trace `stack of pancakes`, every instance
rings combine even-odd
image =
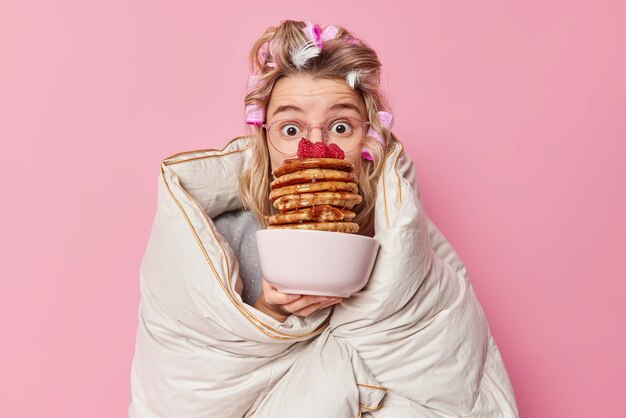
[[[351,209],[360,203],[362,199],[358,192],[356,175],[353,173],[354,167],[351,162],[336,158],[295,158],[286,160],[284,164],[273,170],[274,180],[271,184],[270,200],[279,213],[265,217],[269,224],[269,229],[286,228],[355,233],[359,231],[359,224],[352,222],[356,215]]]

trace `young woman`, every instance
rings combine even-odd
[[[414,165],[390,130],[392,117],[378,88],[381,65],[374,51],[340,26],[320,27],[309,22],[286,21],[267,30],[254,46],[250,56],[252,73],[245,105],[250,135],[233,139],[223,149],[184,152],[165,159],[162,164],[156,217],[141,268],[141,297],[136,349],[131,375],[132,401],[129,411],[130,418],[179,417],[407,417],[518,417],[515,399],[500,355],[461,259],[422,209]],[[355,210],[360,234],[373,236],[381,246],[367,287],[345,299],[279,293],[262,278],[253,232],[266,227],[266,217],[274,211],[268,200],[273,169],[295,154],[294,144],[304,137],[314,143],[340,144],[346,158],[355,165],[362,202]]]

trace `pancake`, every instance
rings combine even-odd
[[[292,194],[279,197],[273,202],[273,206],[280,212],[301,208],[322,205],[330,205],[345,209],[350,209],[362,202],[362,197],[357,194],[346,192],[320,192],[316,193],[312,193]]]
[[[357,233],[359,229],[359,224],[352,222],[357,216],[351,209],[362,202],[358,187],[357,177],[354,173],[355,166],[352,162],[338,158],[328,158],[306,157],[307,153],[303,151],[303,157],[284,160],[283,164],[271,171],[275,178],[270,185],[269,201],[279,213],[270,215],[265,217],[270,229],[298,229],[353,233]]]
[[[295,185],[285,186],[275,189],[270,192],[269,198],[272,202],[282,195],[294,194],[324,192],[328,191],[331,192],[342,192],[342,191],[354,193],[358,193],[358,187],[356,183],[350,182],[324,181],[319,181],[321,182],[296,184]]]
[[[311,207],[282,213],[274,215],[266,216],[267,221],[271,225],[291,224],[301,222],[309,222],[314,221],[321,222],[350,221],[355,218],[356,214],[351,211],[334,207],[329,205],[320,205]]]
[[[354,170],[354,166],[350,161],[334,158],[292,158],[284,161],[282,165],[274,169],[272,173],[276,178],[296,171],[310,169],[310,168],[325,169],[333,169],[341,171],[350,172]]]
[[[333,181],[356,182],[356,176],[354,173],[330,169],[307,169],[287,174],[280,177],[271,182],[270,186],[272,190],[285,186],[296,184],[309,183],[321,181]]]
[[[267,228],[269,229],[293,229],[314,230],[335,232],[354,233],[358,232],[359,228],[358,224],[350,222],[307,222],[303,223],[272,225]]]

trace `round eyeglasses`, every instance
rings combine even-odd
[[[287,156],[293,156],[297,155],[298,143],[302,138],[311,138],[310,134],[313,128],[321,128],[323,140],[327,144],[333,143],[337,145],[346,153],[350,152],[357,148],[363,140],[370,122],[366,122],[352,117],[342,117],[331,119],[320,125],[311,125],[299,120],[288,119],[282,120],[277,120],[271,123],[260,125],[267,130],[269,143],[279,152]]]

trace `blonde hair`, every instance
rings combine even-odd
[[[371,128],[379,133],[383,143],[370,136],[366,137],[362,147],[369,149],[372,161],[361,159],[356,168],[360,194],[363,198],[362,203],[353,210],[358,214],[354,221],[360,225],[359,234],[374,235],[374,211],[377,183],[390,142],[395,139],[389,130],[382,125],[377,116],[377,112],[388,109],[387,103],[379,88],[381,64],[374,50],[353,36],[343,28],[337,25],[337,35],[332,39],[324,40],[320,54],[306,61],[306,66],[296,66],[291,61],[291,53],[310,42],[303,30],[307,22],[286,20],[277,27],[270,27],[255,43],[250,54],[250,69],[255,78],[254,84],[250,86],[245,99],[245,107],[256,106],[266,109],[275,83],[281,78],[303,73],[318,78],[346,81],[347,74],[355,70],[358,76],[354,89],[361,97],[366,107]],[[271,167],[267,141],[264,128],[248,125],[252,139],[252,159],[240,178],[240,195],[244,208],[253,211],[261,225],[267,227],[265,216],[276,212],[268,200],[271,178]]]

